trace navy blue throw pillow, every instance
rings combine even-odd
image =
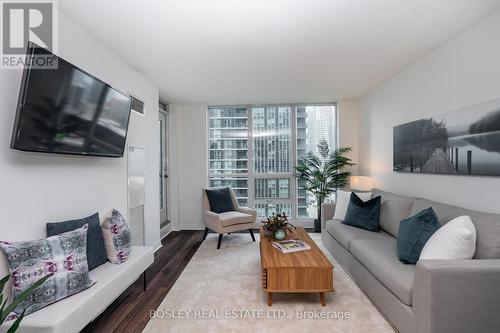
[[[416,264],[418,261],[422,250],[427,241],[440,226],[438,219],[432,208],[425,209],[413,216],[406,219],[401,220],[400,224],[399,233],[397,239],[397,253],[400,261],[406,264]]]
[[[107,258],[102,231],[100,224],[98,212],[93,215],[85,218],[53,223],[47,223],[46,225],[47,237],[53,236],[77,229],[88,223],[87,240],[87,260],[89,271],[107,262]]]
[[[379,222],[380,218],[380,209],[381,197],[379,196],[368,201],[364,201],[357,196],[353,191],[350,196],[350,200],[344,221],[341,223],[355,227],[361,228],[366,230],[375,232],[379,232],[380,224]]]
[[[209,202],[211,211],[217,214],[235,210],[235,208],[232,200],[231,191],[229,187],[224,187],[226,188],[210,189],[206,190],[207,197]]]

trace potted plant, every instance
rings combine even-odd
[[[268,234],[273,235],[276,240],[282,240],[286,237],[285,229],[293,229],[295,228],[292,224],[288,222],[288,218],[286,214],[282,213],[283,214],[277,213],[279,214],[274,214],[270,217],[268,217],[266,221],[261,221],[263,224],[263,228]]]
[[[304,181],[305,188],[314,195],[317,206],[317,220],[314,221],[314,226],[315,232],[321,232],[321,206],[325,199],[339,188],[341,188],[347,185],[351,172],[344,169],[355,164],[351,162],[353,161],[344,155],[352,150],[350,147],[342,147],[330,152],[327,141],[323,137],[318,144],[319,156],[309,152],[307,156],[298,161],[298,165],[295,168],[297,178]]]
[[[39,287],[48,279],[54,274],[50,273],[36,282],[23,292],[16,298],[6,307],[7,299],[4,300],[3,289],[10,277],[10,274],[0,280],[0,326],[6,320],[11,312],[22,302],[31,295],[32,292]],[[16,319],[10,328],[8,329],[7,333],[14,333],[18,328],[20,323],[24,317],[26,309],[22,313]]]

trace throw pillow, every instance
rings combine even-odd
[[[476,230],[474,225],[469,216],[460,216],[447,223],[434,233],[425,245],[420,255],[420,259],[472,259],[474,256],[476,248]]]
[[[113,264],[120,264],[126,261],[130,255],[131,249],[131,235],[129,227],[125,219],[117,210],[113,209],[112,211],[105,220],[102,225],[103,234],[107,257]]]
[[[351,193],[354,193],[349,191],[337,190],[336,195],[336,199],[335,210],[333,219],[343,221],[345,218],[350,201]],[[372,192],[362,192],[356,193],[358,197],[364,201],[370,200],[372,196]]]
[[[440,226],[438,219],[432,208],[427,208],[413,216],[401,221],[397,241],[397,253],[400,261],[406,264],[416,264],[419,259],[422,249],[428,240]]]
[[[99,214],[95,213],[94,215],[85,218],[53,223],[47,223],[46,226],[47,235],[48,237],[64,233],[81,227],[86,224],[88,224],[87,239],[87,258],[89,270],[91,270],[107,262],[106,249],[105,251],[104,241],[99,219]]]
[[[231,190],[228,186],[223,188],[211,189],[206,189],[206,193],[210,206],[211,211],[218,214],[230,211],[234,211],[235,209],[232,199]]]
[[[16,318],[26,309],[26,314],[34,312],[48,305],[93,286],[94,282],[90,280],[86,254],[87,224],[80,228],[58,235],[38,240],[14,242],[0,241],[0,247],[5,254],[9,265],[12,285],[12,298],[17,297],[37,281],[53,272],[51,277],[15,308],[8,319]]]
[[[344,221],[341,223],[348,225],[364,229],[370,231],[378,232],[380,227],[379,218],[380,220],[380,210],[381,196],[365,201],[361,200],[355,192],[351,193],[351,198]]]

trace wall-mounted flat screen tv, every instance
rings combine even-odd
[[[114,89],[109,85],[63,59],[53,55],[57,62],[57,68],[39,68],[27,65],[24,69],[11,143],[11,148],[24,151],[82,155],[117,157],[123,156],[131,108],[131,98],[124,94]],[[26,56],[34,58],[38,55],[52,55],[45,49],[30,43]]]

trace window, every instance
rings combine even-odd
[[[248,206],[248,112],[246,108],[232,107],[224,107],[220,108],[209,108],[209,160],[210,186],[218,187],[221,186],[229,186],[233,188],[239,203],[244,206]]]
[[[254,207],[258,210],[258,218],[262,219],[276,212],[285,212],[293,219],[308,219],[317,217],[314,199],[295,178],[294,170],[297,160],[303,157],[310,151],[316,153],[318,141],[324,137],[332,148],[336,148],[336,105],[280,105],[208,107],[209,133],[209,172],[210,186],[231,186],[235,191],[238,201],[242,205]]]

